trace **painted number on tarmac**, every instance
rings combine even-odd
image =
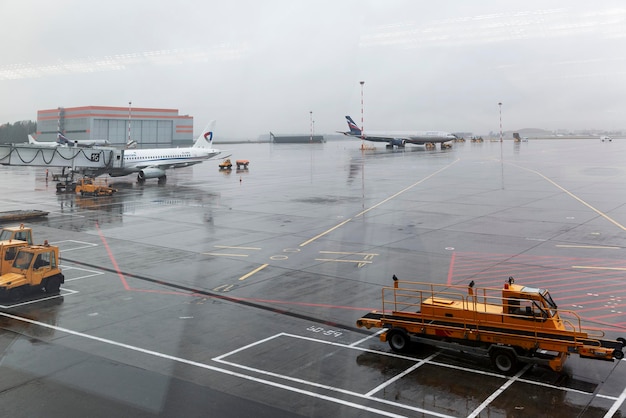
[[[320,333],[324,335],[338,337],[342,336],[342,332],[334,330],[326,329],[322,327],[315,326],[311,326],[307,328],[307,331],[310,331],[316,333]]]

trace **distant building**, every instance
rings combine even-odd
[[[270,132],[270,141],[274,143],[321,143],[325,142],[324,136],[322,135],[276,135]]]
[[[193,117],[186,115],[180,115],[177,109],[139,108],[97,106],[86,106],[82,107],[60,108],[46,110],[38,110],[37,115],[37,141],[56,141],[58,130],[71,140],[93,140],[106,139],[113,145],[125,145],[129,138],[137,143],[139,147],[149,147],[162,148],[188,145],[193,142]]]

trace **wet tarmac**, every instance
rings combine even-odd
[[[626,140],[556,140],[459,143],[446,150],[408,146],[403,151],[377,147],[361,152],[360,141],[346,140],[315,144],[223,144],[233,159],[250,159],[248,170],[218,170],[218,160],[168,172],[168,182],[161,186],[153,179],[140,186],[132,176],[106,180],[119,191],[113,196],[96,198],[56,193],[55,184],[40,167],[0,167],[0,203],[2,210],[35,209],[49,211],[49,216],[26,223],[34,228],[35,240],[59,245],[65,281],[59,296],[33,295],[17,305],[0,300],[0,415],[22,417],[196,416],[323,417],[403,416],[448,417],[620,417],[626,414],[626,366],[624,361],[608,362],[570,357],[561,374],[538,366],[526,366],[510,377],[495,372],[486,358],[423,347],[398,356],[371,331],[355,328],[359,316],[380,307],[381,286],[390,285],[392,274],[406,280],[499,287],[511,275],[518,284],[548,288],[560,308],[574,310],[611,338],[626,336],[624,273],[626,269]]]

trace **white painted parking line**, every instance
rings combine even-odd
[[[375,333],[366,337],[351,344],[350,345],[351,347],[355,347],[370,339],[371,339],[386,331],[386,329],[380,329]]]
[[[130,345],[112,340],[94,336],[84,333],[18,316],[3,312],[0,312],[0,316],[28,323],[71,335],[99,342],[105,344],[176,362],[240,378],[262,384],[316,398],[384,416],[395,418],[400,418],[405,416],[374,408],[363,405],[298,388],[240,373],[198,362]],[[435,416],[439,416],[448,418],[448,416],[440,415]]]
[[[511,385],[520,378],[520,376],[528,370],[532,365],[528,364],[524,367],[513,376],[509,378],[506,382],[476,408],[467,418],[472,418],[476,417],[498,397],[502,393]]]
[[[211,359],[216,362],[270,377],[330,391],[369,401],[436,417],[451,418],[451,416],[437,412],[376,397],[373,394],[416,369],[423,364],[429,364],[445,367],[506,379],[505,383],[476,409],[469,417],[476,417],[495,399],[515,382],[523,382],[529,384],[553,388],[559,390],[594,396],[593,393],[551,385],[520,378],[530,365],[525,368],[513,377],[436,362],[431,359],[438,353],[427,358],[422,359],[358,347],[354,343],[349,345],[285,333],[280,333],[257,341]],[[293,338],[364,352],[374,353],[379,355],[410,360],[417,363],[405,371],[366,393],[360,393],[305,380],[231,362],[224,360],[228,357],[279,337]],[[289,391],[385,416],[394,417],[404,416],[398,414],[370,407],[343,399],[318,393],[308,390],[234,371],[190,360],[95,336],[7,313],[0,312],[1,316],[66,333],[75,336],[160,358],[252,381],[265,385]],[[609,418],[619,409],[626,399],[626,388],[619,397],[601,396],[605,399],[610,399],[615,401],[612,407],[604,417]],[[71,294],[77,292],[67,291]]]
[[[374,335],[365,338],[349,345],[285,333],[281,333],[258,341],[224,354],[212,360],[249,371],[316,387],[395,406],[399,408],[408,409],[435,416],[446,416],[435,412],[417,408],[375,397],[375,393],[424,364],[428,364],[491,377],[506,379],[505,383],[479,406],[470,416],[476,417],[499,395],[511,385],[516,382],[521,382],[532,385],[544,387],[565,392],[600,397],[604,399],[615,400],[618,408],[626,399],[626,389],[622,395],[624,399],[606,395],[595,394],[577,389],[563,387],[521,378],[524,372],[532,366],[527,364],[519,373],[512,377],[496,373],[433,361],[433,359],[438,353],[421,360],[416,358],[403,355],[356,347],[357,343],[365,341]],[[279,337],[289,337],[319,343],[387,356],[416,362],[417,364],[409,368],[404,372],[364,394],[354,392],[346,390],[271,372],[223,360],[227,357]]]
[[[403,372],[397,375],[371,390],[364,396],[371,396],[393,383],[425,364],[437,355],[437,353],[435,353],[425,359],[418,362],[413,366],[408,368]]]
[[[618,410],[622,405],[626,399],[626,388],[625,388],[609,410],[604,416],[604,418],[611,418]]]
[[[73,240],[61,240],[63,241],[50,242],[50,244],[62,247],[61,250],[62,253],[87,248],[92,248],[100,245],[99,244]]]
[[[437,417],[446,418],[452,418],[452,416],[433,411],[380,398],[332,386],[284,375],[223,360],[227,357],[273,339],[281,337],[287,337],[305,340],[359,351],[375,353],[385,355],[379,351],[353,347],[349,345],[322,340],[285,333],[280,333],[275,335],[240,348],[214,358],[212,360],[248,371],[276,378],[310,386],[347,395],[412,411]],[[393,356],[415,361],[418,359],[402,356]],[[420,362],[425,364],[425,361]]]
[[[33,304],[44,301],[51,300],[66,296],[70,296],[79,293],[78,291],[67,289],[61,288],[59,294],[52,295],[47,297],[38,298],[36,299],[23,301],[15,304],[7,305],[0,304],[0,308],[14,308]]]
[[[78,280],[80,280],[92,277],[104,275],[106,273],[102,271],[101,271],[86,269],[79,267],[73,266],[69,266],[59,265],[64,268],[62,269],[65,273],[66,272],[70,270],[76,270],[88,273],[81,276],[70,278],[72,279],[65,279],[65,282],[70,282]]]

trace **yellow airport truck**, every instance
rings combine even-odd
[[[104,185],[100,185],[96,184],[93,178],[88,177],[84,177],[79,179],[76,183],[75,189],[76,193],[80,193],[81,196],[110,196],[118,190]]]
[[[108,186],[96,183],[93,178],[88,177],[84,177],[74,181],[69,179],[56,183],[56,189],[58,193],[70,192],[74,192],[78,193],[82,196],[111,196],[118,190]]]
[[[382,288],[382,311],[373,311],[357,320],[357,327],[385,329],[380,335],[380,340],[388,343],[394,352],[407,352],[413,344],[422,344],[476,354],[489,356],[495,369],[503,373],[510,374],[516,370],[519,363],[527,363],[544,365],[555,371],[561,371],[569,354],[577,354],[581,357],[605,360],[622,359],[626,339],[620,337],[615,340],[604,339],[604,332],[582,329],[582,320],[575,312],[559,310],[547,290],[517,285],[511,276],[501,288],[475,288],[473,280],[468,287],[417,282],[399,281],[394,274],[394,286]]]
[[[220,170],[228,170],[232,169],[232,163],[230,159],[225,159],[225,160],[219,163],[218,166]]]
[[[47,241],[42,245],[28,245],[19,248],[12,264],[8,272],[4,272],[0,277],[0,298],[7,298],[15,303],[20,300],[29,293],[36,291],[43,291],[50,294],[55,294],[59,292],[61,283],[64,283],[64,277],[59,266],[59,250],[57,246],[48,245]]]

